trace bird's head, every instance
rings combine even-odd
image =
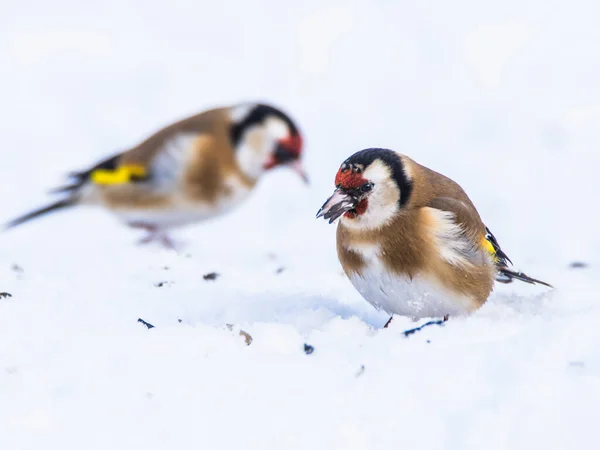
[[[333,194],[323,205],[317,214],[317,218],[323,217],[331,223],[341,217],[344,225],[354,228],[372,229],[380,227],[387,223],[407,204],[412,191],[413,185],[401,156],[392,150],[373,148],[362,150],[354,154],[344,161],[336,174],[335,181],[336,188]]]
[[[230,137],[239,166],[244,173],[253,179],[257,179],[266,171],[278,167],[287,167],[299,174],[304,181],[309,182],[301,163],[303,140],[298,128],[288,115],[273,106],[257,103],[250,103],[235,106],[230,109],[231,122],[230,131]]]

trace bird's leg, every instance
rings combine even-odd
[[[412,329],[406,330],[402,333],[407,337],[419,331],[428,326],[435,325],[444,325],[444,323],[448,321],[449,317],[449,315],[445,315],[442,319],[438,320],[433,320],[426,323],[418,327]]]
[[[134,227],[137,228],[142,229],[148,233],[145,237],[138,241],[138,244],[147,244],[152,242],[157,239],[160,232],[157,226],[147,224],[135,224]]]
[[[160,243],[165,249],[172,250],[177,250],[176,244],[166,232],[160,229],[153,229],[151,232],[149,229],[149,234],[145,237],[139,241],[139,244],[146,244],[154,242]]]
[[[159,240],[166,249],[175,250],[176,252],[177,248],[175,243],[167,233],[163,231],[159,231],[157,235],[158,240]]]
[[[388,328],[391,323],[393,319],[393,315],[392,317],[391,315],[389,319],[383,327],[384,328]]]
[[[155,225],[146,223],[138,222],[128,224],[132,227],[140,229],[147,231],[147,235],[138,242],[138,244],[148,244],[154,242],[159,242],[166,248],[172,250],[176,250],[176,246],[174,242],[163,229]]]

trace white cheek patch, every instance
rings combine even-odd
[[[290,131],[288,125],[280,118],[273,116],[269,116],[262,121],[245,129],[235,150],[236,159],[242,172],[249,177],[253,179],[258,179],[263,173],[275,150],[278,140],[290,137]],[[252,111],[256,105],[252,104],[246,104],[232,107],[230,113],[233,122],[242,122]]]
[[[399,191],[391,181],[386,183],[380,183],[379,185],[375,185],[371,193],[368,197],[368,206],[366,214],[371,214],[382,218],[391,216],[398,211],[398,205]]]
[[[411,160],[408,160],[407,157],[401,154],[398,154],[402,162],[402,164],[405,177],[406,176],[407,180],[411,181],[414,179],[413,172],[413,168]]]
[[[275,141],[289,137],[290,131],[287,124],[281,119],[277,117],[270,117],[266,119],[265,124],[264,125],[268,136]]]
[[[397,212],[399,208],[398,203],[400,196],[400,192],[396,184],[391,178],[391,174],[390,170],[383,162],[376,160],[364,171],[363,177],[373,183],[374,186],[367,198],[368,202],[367,210],[361,215],[353,218],[343,217],[344,225],[356,229],[371,229],[380,227],[386,224]]]
[[[243,173],[254,179],[258,178],[264,170],[264,166],[269,158],[273,150],[273,143],[266,134],[266,131],[263,126],[258,125],[249,128],[243,135],[241,140],[234,152],[238,163]]]
[[[391,173],[389,168],[382,162],[378,160],[373,161],[363,173],[363,177],[372,182],[376,184],[388,181],[391,179]]]

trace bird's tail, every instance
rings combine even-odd
[[[508,264],[512,265],[512,261],[501,248],[497,240],[487,226],[486,228],[486,234],[484,238],[484,246],[490,254],[493,257],[496,269],[496,281],[507,284],[512,282],[516,279],[531,284],[540,284],[552,288],[553,286],[545,282],[531,277],[523,273],[512,270],[508,268]]]
[[[77,204],[77,199],[75,196],[71,196],[46,206],[23,215],[12,220],[5,225],[4,230],[9,229],[52,212],[63,209],[71,207]]]
[[[66,195],[66,197],[47,206],[33,211],[15,219],[6,224],[4,229],[9,229],[52,212],[63,209],[69,208],[78,204],[85,198],[85,188],[89,183],[93,173],[99,170],[106,170],[111,171],[116,170],[119,166],[120,153],[104,160],[87,170],[69,173],[70,182],[63,186],[57,188],[50,191],[53,194],[61,194]]]
[[[514,271],[505,266],[497,267],[497,274],[496,281],[507,284],[512,282],[515,279],[531,284],[540,284],[548,287],[553,288],[553,286],[545,282],[531,277],[521,272]]]

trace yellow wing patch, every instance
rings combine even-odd
[[[492,243],[484,236],[483,235],[481,242],[482,248],[486,251],[493,257],[495,262],[499,261],[496,255],[496,251]]]
[[[137,164],[128,164],[126,165],[122,165],[114,170],[98,169],[91,173],[90,180],[94,183],[104,185],[125,184],[131,182],[133,177],[144,177],[148,174],[146,168]]]

